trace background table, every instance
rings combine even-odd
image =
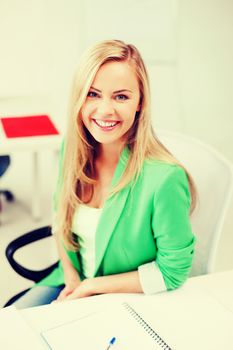
[[[0,124],[0,155],[14,154],[15,152],[26,151],[31,152],[33,156],[32,169],[33,176],[32,193],[31,197],[32,203],[31,210],[33,218],[37,220],[41,217],[40,210],[40,186],[39,167],[39,163],[38,156],[40,152],[43,152],[43,150],[50,150],[56,156],[59,150],[61,143],[62,137],[60,134],[56,135],[37,136],[25,137],[11,138],[7,138],[3,129],[1,121]],[[55,122],[52,120],[53,124]]]

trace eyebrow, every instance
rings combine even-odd
[[[120,89],[122,90],[118,90],[113,92],[114,94],[117,93],[128,92],[132,93],[132,91],[127,89]],[[93,87],[92,85],[90,89],[92,89],[100,93],[101,93],[101,90],[98,89]]]

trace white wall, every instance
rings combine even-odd
[[[61,127],[65,126],[67,101],[72,75],[78,58],[83,49],[90,41],[108,35],[132,41],[141,49],[147,63],[151,78],[153,104],[153,123],[155,127],[166,128],[188,133],[205,141],[218,149],[233,162],[233,143],[231,136],[233,129],[233,66],[233,2],[229,0],[161,0],[113,1],[99,0],[98,3],[90,0],[0,0],[0,41],[1,45],[0,64],[0,113],[5,97],[23,95],[44,96],[45,100],[49,99],[53,116]],[[233,209],[226,222],[221,247],[221,256],[218,263],[219,268],[233,267],[233,260],[230,248],[233,244],[231,232],[233,225]],[[17,171],[13,166],[11,171]]]
[[[19,0],[0,0],[0,41],[1,45],[0,66],[0,106],[4,97],[23,95],[48,95],[53,104],[54,116],[63,126],[66,110],[67,97],[70,87],[70,81],[78,58],[82,47],[82,8],[80,1],[72,0]]]
[[[180,97],[182,105],[182,111],[183,117],[186,121],[185,129],[191,134],[199,137],[216,147],[228,157],[233,162],[233,143],[232,139],[233,127],[233,19],[233,2],[230,0],[194,0],[180,0],[179,25],[179,52]]]

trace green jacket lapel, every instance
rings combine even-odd
[[[129,193],[130,189],[130,185],[128,185],[123,189],[115,196],[109,198],[105,203],[101,217],[97,228],[96,235],[96,262],[95,275],[96,275],[100,266],[109,242],[118,221],[120,217]],[[113,186],[117,183],[121,176],[126,166],[129,156],[129,150],[126,146],[121,154],[117,167],[115,171],[111,186]]]

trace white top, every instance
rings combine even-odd
[[[102,208],[96,208],[90,207],[86,205],[80,205],[76,211],[74,215],[72,228],[72,232],[78,236],[78,241],[80,248],[80,253],[82,260],[82,266],[84,275],[88,278],[94,277],[95,263],[95,241],[96,231],[100,216],[102,212]]]

